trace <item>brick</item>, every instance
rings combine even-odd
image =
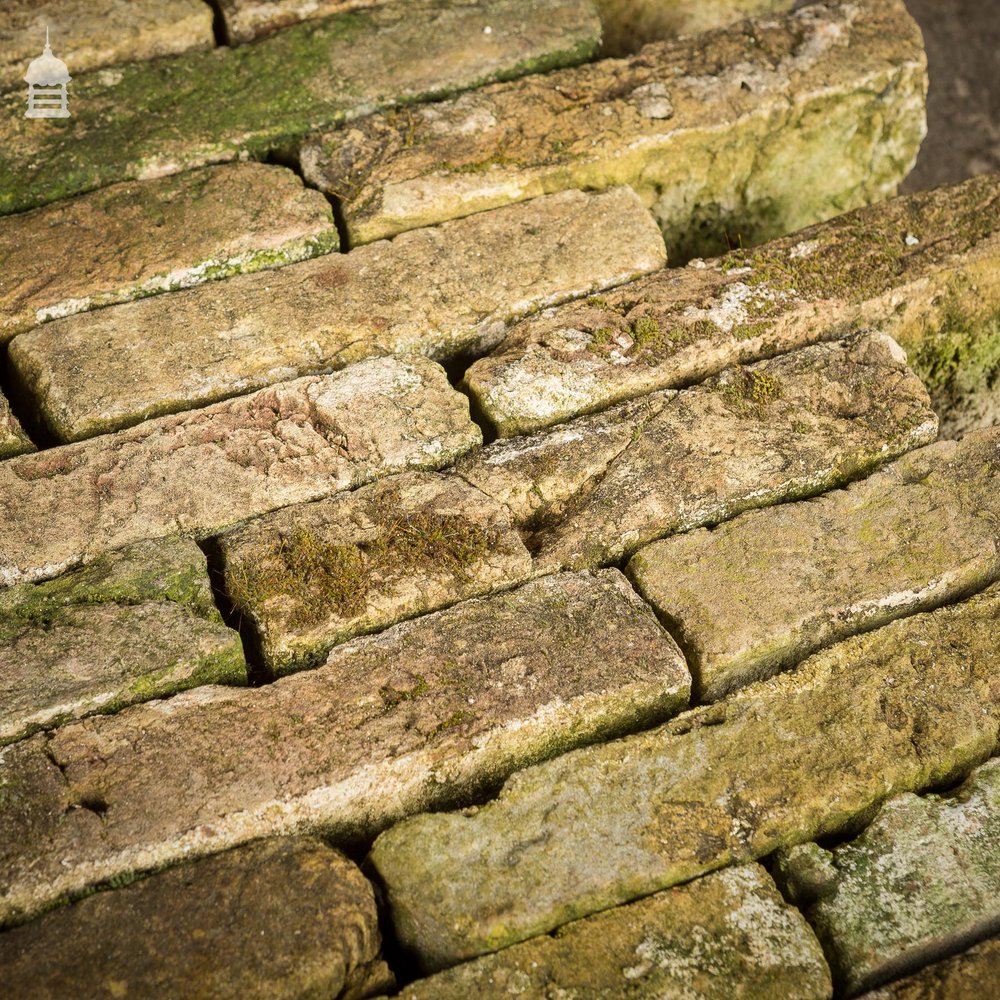
[[[443,467],[482,439],[469,417],[467,400],[450,388],[442,368],[422,358],[368,360],[334,375],[308,377],[179,416],[160,418],[118,434],[8,460],[0,465],[0,508],[8,512],[0,524],[0,585],[44,579],[131,542],[177,534],[204,536],[283,506],[319,499],[398,470]]]
[[[654,394],[595,415],[579,418],[547,432],[496,442],[458,462],[458,473],[484,492],[506,505],[521,526],[538,571],[614,563],[657,538],[726,520],[745,510],[816,494],[845,483],[935,437],[936,422],[923,387],[907,366],[897,343],[882,334],[862,334],[844,341],[819,344],[751,366],[731,368],[691,389]]]
[[[690,681],[678,648],[616,570],[599,574],[550,576],[497,596],[473,600],[336,647],[324,666],[254,689],[205,687],[37,735],[0,751],[0,786],[17,807],[0,811],[0,922],[25,919],[65,894],[75,895],[94,883],[273,834],[315,830],[342,841],[370,837],[407,813],[469,801],[520,767],[577,746],[657,723],[685,705]],[[97,803],[102,816],[73,804]]]
[[[975,946],[962,953],[926,967],[909,976],[864,995],[864,1000],[981,1000],[985,984],[1000,981],[1000,939],[993,938]]]
[[[831,0],[788,15],[649,46],[631,60],[606,60],[557,73],[489,87],[425,107],[375,115],[304,143],[302,161],[307,179],[343,199],[344,218],[353,244],[567,188],[600,189],[617,184],[631,184],[661,223],[672,261],[721,250],[731,241],[760,242],[892,194],[912,164],[925,131],[926,68],[920,33],[900,0],[873,0],[862,5]]]
[[[0,460],[35,450],[35,447],[12,412],[6,399],[0,391]]]
[[[10,587],[0,591],[0,743],[20,738],[36,730],[98,711],[111,712],[129,704],[207,683],[246,683],[246,666],[238,633],[226,627],[214,603],[204,557],[194,541],[176,538],[140,544],[100,557],[87,566],[42,584]]]
[[[126,887],[99,893],[0,936],[0,964],[4,968],[5,994],[10,1000],[52,1000],[63,997],[113,997],[137,1000],[155,995],[191,998],[240,1000],[303,997],[358,997],[394,984],[382,957],[373,889],[350,860],[317,840],[298,838],[262,842],[160,873]]]
[[[42,53],[47,25],[51,29],[51,42],[56,55],[63,60],[74,78],[85,71],[118,63],[132,62],[215,47],[211,9],[201,0],[6,0],[0,13],[0,38],[3,44],[0,59],[0,90],[18,90],[23,102],[26,85],[23,80],[28,64]]]
[[[329,204],[320,193],[306,189],[292,171],[253,162],[202,169],[158,180],[117,184],[93,193],[0,220],[0,254],[6,263],[0,278],[0,342],[51,319],[240,273],[278,266],[337,250],[338,239]]]
[[[569,192],[414,233],[339,255],[57,321],[14,340],[9,354],[14,377],[35,399],[51,430],[61,440],[75,440],[132,424],[146,417],[193,407],[282,380],[344,365],[370,355],[415,352],[443,360],[491,348],[503,338],[508,322],[538,308],[616,284],[663,266],[663,241],[647,211],[627,188],[596,195]]]
[[[796,874],[800,859],[791,853],[785,860],[784,872],[824,945],[841,988],[850,996],[936,960],[1000,930],[1000,760],[991,760],[978,769],[953,794],[920,796],[909,793],[888,800],[859,837],[828,851],[814,844],[797,848],[797,854],[820,854],[825,877],[802,885]]]
[[[1000,589],[995,587],[965,603],[899,621],[816,654],[793,671],[754,685],[726,701],[689,712],[655,731],[579,750],[515,774],[491,802],[471,812],[426,814],[405,820],[379,837],[368,860],[385,887],[396,935],[426,968],[438,968],[542,934],[569,921],[686,881],[726,864],[764,856],[780,847],[839,833],[894,793],[948,783],[994,752],[1000,730]]]
[[[516,324],[497,350],[468,368],[464,384],[484,416],[502,437],[527,432],[652,391],[690,384],[732,363],[745,363],[835,336],[855,325],[874,325],[895,338],[908,351],[913,367],[929,387],[935,407],[949,434],[988,419],[981,397],[1000,366],[1000,175],[986,175],[956,186],[910,196],[851,213],[756,249],[662,271],[584,302],[567,304]]]
[[[824,645],[979,591],[1000,577],[1000,430],[973,432],[960,442],[944,441],[908,454],[862,481],[804,503],[794,503],[748,513],[709,531],[702,529],[649,545],[633,557],[626,571],[639,590],[679,635],[698,679],[699,698],[715,700],[735,688],[787,668]]]
[[[706,1000],[828,1000],[831,994],[830,974],[818,943],[799,913],[785,904],[765,869],[753,863],[706,876],[681,887],[565,925],[552,936],[542,936],[461,965],[410,985],[399,994],[401,1000],[464,1000],[470,996],[498,998],[511,995],[589,997],[618,1000],[642,996],[702,998]]]
[[[230,44],[244,43],[260,36],[305,20],[326,17],[346,11],[375,6],[386,0],[219,0],[218,6],[224,22],[226,34]]]
[[[24,94],[13,91],[0,99],[0,214],[15,212],[123,180],[145,179],[239,158],[262,159],[273,150],[286,151],[311,130],[331,127],[378,109],[442,97],[486,82],[573,64],[591,56],[599,40],[600,23],[590,0],[487,0],[473,5],[463,0],[400,0],[292,27],[246,47],[197,52],[76,75],[70,87],[72,117],[45,129],[23,118]]]
[[[226,588],[236,610],[255,633],[265,666],[275,675],[314,665],[338,642],[525,580],[531,573],[531,558],[501,505],[456,477],[423,472],[388,478],[340,497],[284,509],[221,537],[220,542]]]
[[[603,26],[602,50],[609,55],[621,55],[636,52],[647,43],[681,35],[690,35],[724,26],[743,19],[771,13],[780,14],[792,8],[795,0],[597,0]]]

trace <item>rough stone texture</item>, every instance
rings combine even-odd
[[[387,478],[337,498],[289,508],[257,520],[222,537],[221,543],[226,589],[238,614],[253,628],[265,664],[274,675],[317,664],[335,643],[522,581],[531,574],[532,560],[502,506],[456,477],[424,472]]]
[[[193,407],[282,380],[343,365],[371,355],[413,351],[442,360],[497,345],[509,322],[535,309],[617,284],[661,267],[665,259],[662,238],[647,211],[627,188],[596,195],[570,192],[408,234],[351,252],[62,320],[17,338],[9,351],[14,377],[32,394],[55,436],[68,441],[126,426],[147,417]]]
[[[539,571],[613,563],[655,538],[722,521],[748,509],[816,494],[847,482],[910,449],[934,439],[937,425],[921,383],[908,369],[898,344],[882,334],[862,334],[844,341],[816,345],[745,368],[729,369],[690,390],[655,394],[533,436],[497,442],[460,460],[457,471],[468,481],[507,506],[523,530]]]
[[[34,446],[10,409],[9,403],[0,391],[0,460],[34,450]]]
[[[975,946],[960,954],[924,968],[910,976],[863,995],[865,1000],[983,1000],[987,984],[1000,982],[1000,939],[995,938]]]
[[[447,96],[484,83],[573,64],[591,56],[599,41],[600,22],[590,0],[399,0],[289,28],[249,46],[192,53],[76,75],[70,86],[72,117],[42,126],[23,117],[24,95],[14,91],[0,98],[0,213],[18,211],[119,181],[150,178],[239,157],[260,159],[276,148],[287,148],[310,130],[330,127],[377,109]]]
[[[275,30],[285,28],[300,21],[325,17],[346,11],[375,6],[387,0],[218,0],[229,44],[239,44]]]
[[[139,544],[110,554],[54,580],[37,585],[25,584],[0,591],[0,743],[96,711],[113,711],[125,705],[206,683],[246,683],[246,666],[239,636],[223,624],[210,589],[205,557],[194,542],[178,538]]]
[[[870,826],[859,837],[827,853],[817,845],[799,849],[799,853],[824,855],[825,878],[811,878],[816,863],[808,859],[805,885],[797,883],[798,858],[787,858],[785,875],[806,906],[806,913],[822,941],[840,985],[851,995],[954,952],[1000,928],[1000,760],[992,760],[976,770],[956,792],[947,796],[902,794],[884,804]]]
[[[48,26],[55,55],[63,60],[74,78],[84,71],[117,63],[130,62],[215,47],[211,8],[201,0],[5,0],[0,13],[0,90],[27,90],[23,79],[29,62],[41,54]]]
[[[13,806],[0,812],[0,922],[26,918],[65,893],[75,894],[94,882],[275,833],[318,829],[340,838],[369,837],[407,813],[469,800],[495,786],[517,768],[577,746],[655,724],[686,704],[689,680],[680,652],[617,570],[596,575],[550,576],[501,595],[472,601],[336,647],[325,665],[252,690],[205,687],[42,734],[0,750],[0,791]]]
[[[567,304],[517,324],[494,353],[473,363],[464,380],[481,411],[502,437],[523,433],[648,392],[699,381],[728,364],[751,361],[834,336],[855,325],[874,325],[896,338],[909,353],[911,362],[930,388],[935,408],[950,430],[964,430],[986,416],[981,394],[1000,372],[1000,175],[989,175],[958,186],[899,199],[848,214],[749,252],[737,251],[718,259],[665,270],[584,302]]]
[[[392,986],[392,977],[380,956],[380,939],[373,889],[353,863],[315,839],[293,838],[262,842],[166,871],[120,889],[100,893],[46,915],[35,922],[0,935],[0,965],[4,970],[4,995],[10,1000],[53,1000],[115,997],[142,1000],[154,996],[211,1000],[218,998],[273,1000],[361,997]]]
[[[828,1000],[831,994],[830,974],[818,943],[800,914],[785,904],[763,867],[749,864],[709,875],[672,890],[565,925],[552,936],[542,936],[414,983],[399,994],[401,1000],[465,1000],[470,997],[505,998],[512,996],[567,997],[582,1000],[627,1000],[638,997],[696,997],[700,1000]]]
[[[748,513],[710,531],[701,529],[650,545],[632,557],[627,572],[640,592],[671,625],[690,659],[700,699],[715,700],[736,687],[772,675],[831,642],[980,590],[1000,577],[1000,428],[970,433],[962,442],[944,441],[909,454],[861,482],[804,503],[793,503]]]
[[[50,577],[111,549],[138,541],[178,533],[205,535],[284,506],[319,499],[395,471],[446,466],[482,439],[469,417],[467,400],[450,388],[444,371],[430,360],[414,359],[371,359],[334,375],[308,377],[182,415],[158,419],[121,433],[0,462],[0,586]]]
[[[338,238],[329,203],[320,193],[306,189],[291,171],[278,167],[249,163],[208,168],[154,181],[125,183],[9,218],[0,218],[0,343],[47,320],[243,272],[278,266],[337,250]]]
[[[742,19],[770,13],[780,14],[792,8],[796,0],[596,0],[604,28],[602,50],[609,55],[622,55],[635,52],[647,43],[681,35],[690,35],[727,25]]]
[[[606,60],[558,73],[485,88],[442,103],[370,117],[304,143],[303,164],[308,180],[344,199],[344,217],[353,242],[362,242],[566,188],[598,189],[630,183],[661,222],[672,261],[697,255],[771,238],[892,194],[912,164],[924,132],[925,62],[920,35],[900,0],[872,0],[863,4],[830,1],[788,15],[647,47],[630,60]]]
[[[845,641],[805,661],[797,670],[754,685],[724,702],[689,712],[658,730],[571,753],[516,774],[493,801],[477,810],[412,817],[378,837],[369,860],[385,884],[396,934],[429,968],[438,968],[548,931],[566,922],[673,885],[726,864],[765,855],[780,847],[835,833],[866,815],[891,794],[946,782],[993,753],[1000,730],[1000,587],[967,602],[893,623],[880,630]]]

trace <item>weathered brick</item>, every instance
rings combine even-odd
[[[764,868],[753,863],[706,876],[681,887],[568,924],[551,936],[541,936],[416,982],[401,992],[399,1000],[465,1000],[469,997],[497,998],[521,995],[544,997],[599,997],[603,1000],[626,1000],[637,997],[697,997],[701,1000],[828,1000],[831,994],[830,974],[817,940],[799,913],[785,904]]]
[[[265,665],[276,675],[316,664],[337,642],[525,580],[531,573],[531,558],[501,505],[456,477],[427,473],[412,473],[388,478],[340,497],[281,510],[223,536],[220,540],[226,587],[237,613],[254,629]]]
[[[385,885],[397,936],[429,968],[438,968],[546,932],[569,921],[682,882],[723,865],[766,855],[779,847],[837,833],[867,815],[892,794],[946,783],[995,751],[1000,722],[1000,589],[995,588],[964,603],[891,623],[883,629],[847,640],[806,660],[798,669],[752,686],[729,699],[685,714],[655,731],[572,752],[514,775],[494,800],[474,811],[423,815],[406,820],[378,837],[369,860]]]
[[[329,16],[351,10],[375,6],[387,0],[218,0],[218,6],[224,22],[226,35],[231,45],[250,41],[257,37],[302,21]]]
[[[225,626],[213,600],[204,556],[194,542],[178,538],[139,544],[98,558],[91,564],[39,585],[25,584],[0,591],[0,743],[19,738],[34,730],[98,711],[112,711],[128,704],[206,683],[246,683],[246,667],[239,635]]]
[[[61,440],[74,440],[129,425],[149,416],[189,408],[285,379],[341,366],[376,353],[417,352],[442,360],[497,345],[510,321],[541,307],[610,286],[663,266],[663,241],[650,215],[627,188],[596,195],[570,192],[431,228],[339,255],[60,320],[14,339],[9,353],[13,376],[36,400],[53,433]]]
[[[320,193],[306,189],[291,171],[278,167],[246,163],[207,168],[153,181],[122,183],[90,194],[0,220],[0,256],[5,264],[0,276],[0,342],[51,319],[239,273],[278,266],[337,250],[338,239],[329,204]]]
[[[0,391],[0,460],[35,450],[34,446],[11,410],[8,402]]]
[[[674,36],[694,34],[727,25],[745,18],[771,13],[782,13],[792,8],[795,0],[596,0],[604,28],[602,50],[609,55],[621,55],[638,51],[645,44]]]
[[[444,102],[370,117],[304,143],[302,157],[307,179],[341,197],[351,242],[363,242],[565,188],[599,189],[618,184],[632,185],[661,222],[672,260],[726,248],[727,241],[760,242],[892,194],[912,164],[925,131],[926,70],[920,33],[900,0],[870,0],[864,4],[829,1],[777,18],[648,46],[638,55],[481,89]]]
[[[1000,928],[1000,760],[992,760],[975,771],[958,790],[945,796],[904,794],[887,801],[863,834],[829,852],[815,844],[799,846],[784,859],[782,871],[824,944],[840,987],[851,995],[950,954]],[[796,874],[803,861],[809,872],[804,882]]]
[[[961,953],[926,967],[912,975],[865,994],[863,1000],[983,1000],[986,984],[1000,982],[1000,938],[992,938]]]
[[[308,377],[179,416],[160,418],[124,432],[9,460],[0,465],[0,585],[43,579],[131,542],[176,534],[205,535],[283,506],[318,499],[398,470],[443,467],[482,439],[469,417],[467,400],[450,388],[442,368],[422,358],[368,360],[334,375]]]
[[[0,935],[0,965],[4,970],[4,995],[11,1000],[112,997],[139,1000],[158,995],[200,1000],[367,996],[394,983],[379,953],[381,944],[373,889],[354,864],[316,839],[291,838],[258,843],[157,874],[124,888],[99,893]]]
[[[600,24],[591,0],[398,0],[289,28],[249,46],[192,53],[76,75],[71,85],[71,117],[42,127],[23,117],[24,95],[14,91],[0,98],[0,213],[18,211],[123,180],[144,179],[238,158],[262,158],[274,149],[285,150],[311,130],[333,126],[380,108],[437,98],[490,81],[572,64],[588,57],[598,45]]]
[[[1000,576],[1000,429],[974,432],[960,442],[944,441],[911,453],[862,481],[805,503],[788,504],[749,513],[709,531],[700,529],[647,546],[633,557],[626,571],[639,590],[673,626],[691,660],[700,698],[714,701],[736,687],[766,677],[797,662],[823,645],[984,588]]]
[[[24,76],[29,62],[42,53],[47,27],[51,28],[51,42],[57,56],[65,62],[74,78],[84,71],[112,64],[130,62],[215,47],[211,8],[201,0],[5,0],[0,13],[0,90],[25,90]]]
[[[502,437],[523,433],[659,389],[689,384],[735,362],[744,363],[831,337],[857,324],[873,324],[899,341],[930,390],[934,405],[950,433],[989,418],[978,397],[995,378],[1000,361],[1000,175],[986,175],[956,186],[902,198],[851,213],[754,250],[663,271],[584,302],[567,304],[517,324],[491,356],[476,361],[466,373],[465,384],[482,412]]]
[[[539,571],[614,563],[656,538],[725,520],[743,511],[778,501],[806,497],[842,484],[935,437],[936,421],[921,383],[905,365],[905,357],[892,339],[879,334],[862,334],[844,341],[819,344],[744,368],[729,369],[690,390],[658,393],[535,435],[496,442],[459,460],[458,471],[466,480],[507,506],[523,530]]]
[[[501,595],[474,600],[335,647],[325,665],[256,689],[205,687],[35,736],[0,750],[0,790],[15,807],[0,811],[0,922],[28,917],[64,894],[76,894],[95,882],[276,833],[317,830],[339,838],[369,837],[407,813],[457,803],[481,794],[521,767],[573,747],[654,724],[686,704],[689,680],[680,652],[617,570],[599,574],[550,576]],[[101,815],[76,804],[99,803]]]

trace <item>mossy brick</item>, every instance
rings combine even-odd
[[[0,277],[0,343],[43,322],[91,309],[234,275],[279,266],[337,250],[339,244],[331,207],[320,193],[306,189],[292,172],[282,167],[245,163],[206,168],[156,180],[123,183],[0,220],[0,258],[5,262]]]
[[[864,333],[845,340],[814,345],[747,367],[733,367],[690,389],[657,393],[534,435],[497,441],[458,460],[458,474],[504,505],[521,528],[538,572],[616,563],[649,542],[697,527],[714,525],[747,510],[814,495],[849,482],[935,437],[937,424],[926,393],[895,341],[879,333]]]
[[[1000,982],[1000,939],[994,937],[974,946],[963,952],[927,966],[912,974],[864,994],[863,1000],[982,1000],[987,984]]]
[[[595,189],[631,184],[661,224],[672,261],[769,239],[893,194],[913,163],[925,131],[926,62],[919,30],[900,0],[870,0],[866,3],[832,2],[805,6],[783,17],[769,17],[673,41],[651,44],[630,59],[609,60],[477,90],[447,101],[375,115],[305,141],[301,158],[307,179],[343,200],[344,220],[354,244],[568,188]]]
[[[933,404],[949,434],[989,420],[982,396],[1000,369],[1000,179],[996,174],[863,208],[758,248],[663,271],[595,297],[560,306],[516,324],[499,347],[467,369],[463,382],[483,415],[501,437],[525,433],[656,390],[691,384],[734,362],[746,363],[834,336],[859,325],[874,325],[899,341],[930,391]]]
[[[920,610],[928,610],[981,589],[1000,578],[1000,429],[973,431],[960,442],[942,441],[910,453],[859,482],[811,500],[749,512],[711,530],[700,529],[649,545],[632,557],[626,571],[638,589],[676,631],[691,661],[700,699],[716,700],[735,688],[787,668],[824,645]]]
[[[323,498],[396,471],[441,468],[481,441],[480,429],[470,420],[467,399],[452,389],[442,368],[427,359],[415,357],[370,359],[331,375],[310,376],[185,414],[153,420],[123,432],[11,459],[0,465],[0,585],[38,581],[91,560],[103,553],[135,542],[178,534],[203,537],[278,508]]]
[[[827,854],[827,878],[801,886],[798,877],[799,858],[792,856],[785,862],[783,875],[800,898],[806,914],[824,945],[840,988],[850,996],[946,956],[1000,929],[1000,760],[991,760],[974,771],[959,788],[943,795],[902,794],[887,801],[861,835],[827,852],[814,845],[811,852]]]
[[[891,623],[880,630],[846,640],[804,661],[796,670],[750,686],[725,701],[687,712],[656,730],[570,753],[515,774],[490,803],[462,812],[427,814],[405,820],[377,838],[368,861],[383,884],[396,936],[428,968],[438,968],[548,932],[572,920],[672,886],[728,864],[765,856],[779,848],[855,829],[890,795],[950,782],[994,753],[1000,728],[1000,589],[995,587],[968,601]]]
[[[747,18],[768,14],[782,14],[794,7],[794,0],[596,0],[603,27],[602,51],[607,54],[618,56],[639,51],[647,43],[683,35],[689,35],[707,31]]]
[[[335,643],[525,580],[531,573],[531,558],[501,505],[457,477],[430,473],[409,473],[384,479],[340,497],[281,510],[222,536],[219,540],[226,589],[236,612],[255,634],[264,663],[273,674],[281,674],[318,663]]]
[[[352,251],[55,321],[15,339],[10,348],[11,378],[36,404],[53,434],[60,440],[75,440],[128,426],[148,417],[190,408],[301,375],[338,368],[367,356],[414,352],[443,361],[487,350],[502,339],[510,322],[542,307],[588,294],[661,268],[665,260],[663,241],[652,218],[631,190],[621,188],[597,194],[567,192],[407,234]]]
[[[801,915],[785,903],[762,866],[752,863],[708,875],[676,888],[567,924],[550,936],[543,935],[412,983],[399,994],[400,1000],[462,1000],[474,996],[492,1000],[516,995],[621,1000],[638,997],[697,997],[701,1000],[827,1000],[831,995],[830,974],[818,942]]]
[[[36,731],[96,712],[114,712],[123,706],[203,684],[246,684],[246,666],[239,634],[225,626],[213,600],[205,558],[193,540],[174,538],[138,544],[103,556],[88,564],[45,583],[20,585],[0,590],[0,742],[14,741]]]
[[[123,180],[151,178],[199,166],[242,158],[261,159],[274,150],[285,152],[310,130],[334,126],[381,108],[440,98],[491,81],[573,64],[591,56],[599,41],[599,21],[590,0],[400,0],[291,27],[249,46],[191,53],[75,75],[70,87],[71,118],[41,123],[23,118],[24,95],[13,91],[0,99],[0,213],[16,212]]]
[[[0,393],[0,460],[35,450],[35,446],[27,435],[14,415],[6,398]]]
[[[56,56],[63,60],[74,78],[85,71],[118,63],[132,62],[215,47],[212,10],[201,0],[39,0],[5,0],[0,15],[0,39],[3,43],[0,58],[0,90],[16,90],[25,93],[24,76],[29,62],[40,55],[46,38],[46,28],[51,28],[51,42]]]
[[[327,17],[347,11],[373,7],[388,0],[218,0],[218,6],[222,19],[226,37],[230,44],[241,44],[276,30],[284,29],[301,21]]]
[[[0,965],[4,970],[4,994],[11,1000],[57,1000],[64,997],[142,999],[158,995],[204,1000],[268,1000],[321,997],[358,998],[393,986],[393,978],[382,958],[374,890],[353,863],[318,840],[304,837],[264,841],[168,870],[132,884],[105,890],[0,936]]]
[[[474,599],[337,646],[323,665],[254,689],[205,687],[64,726],[0,749],[0,793],[11,806],[0,812],[0,923],[23,920],[88,887],[270,835],[315,830],[340,843],[364,842],[403,816],[479,798],[518,769],[567,750],[660,723],[688,704],[689,678],[681,653],[618,570],[599,573],[553,575],[490,597]]]

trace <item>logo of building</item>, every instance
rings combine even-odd
[[[53,55],[49,42],[48,28],[46,28],[46,40],[43,54],[30,63],[24,80],[28,83],[28,109],[24,115],[28,118],[69,118],[67,86],[71,79],[66,65]]]

